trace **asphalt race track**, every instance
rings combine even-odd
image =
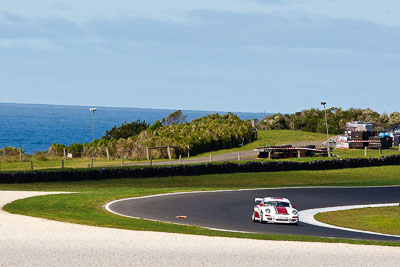
[[[282,224],[262,224],[252,222],[251,218],[255,197],[276,196],[289,198],[299,211],[309,209],[339,206],[370,204],[400,203],[400,186],[395,187],[368,187],[346,188],[296,188],[274,189],[263,189],[236,191],[224,191],[193,193],[176,194],[144,198],[130,199],[112,203],[109,208],[116,213],[139,218],[195,225],[204,227],[248,232],[273,233],[329,237],[374,240],[396,241],[400,242],[400,238],[353,232],[310,225],[300,221],[298,226]],[[176,216],[187,216],[187,219],[176,219]]]

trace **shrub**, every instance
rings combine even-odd
[[[107,130],[103,139],[107,139],[107,140],[111,139],[115,139],[117,140],[122,138],[126,139],[130,137],[139,135],[142,131],[146,130],[149,126],[149,124],[144,121],[137,120],[136,122],[126,123],[127,122],[123,123],[120,127],[114,126],[111,130]]]
[[[36,152],[33,156],[32,154],[33,159],[34,159],[41,161],[47,161],[48,159],[48,154],[45,152]]]
[[[23,160],[25,155],[23,149],[19,148],[11,147],[6,147],[1,149],[0,150],[0,156],[2,160],[2,161],[9,162],[13,162],[20,161],[22,157],[22,161]]]

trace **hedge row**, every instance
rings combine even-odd
[[[389,165],[400,165],[400,155],[393,155],[379,158],[370,158],[340,159],[305,162],[282,161],[248,162],[240,164],[233,163],[213,164],[185,165],[170,166],[166,167],[138,168],[133,169],[129,168],[101,169],[74,170],[55,172],[40,171],[26,172],[0,173],[0,183],[27,183],[44,182],[96,180],[126,178],[146,178],[157,177],[180,176],[188,176],[210,174],[214,174],[246,172],[270,172],[285,171],[308,170],[322,170],[378,166]]]

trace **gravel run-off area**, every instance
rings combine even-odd
[[[399,266],[400,260],[400,247],[370,246],[338,244],[277,241],[266,241],[230,238],[200,236],[164,233],[123,230],[88,226],[53,221],[25,216],[10,214],[0,209],[0,266],[144,266],[265,266]],[[51,194],[44,192],[30,192],[0,191],[0,207],[14,200],[38,195]]]

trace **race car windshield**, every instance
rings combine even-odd
[[[264,203],[264,205],[268,206],[283,207],[290,207],[290,204],[286,202],[273,201],[269,201],[269,202]]]

